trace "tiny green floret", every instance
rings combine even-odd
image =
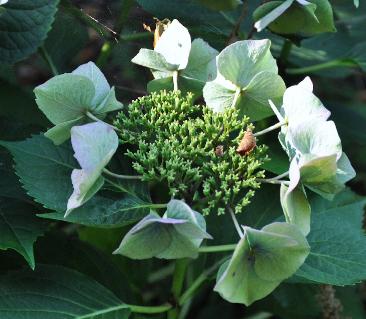
[[[249,153],[245,155],[238,154],[236,150],[247,129],[254,129],[248,117],[240,118],[237,110],[233,108],[220,113],[216,113],[206,106],[195,105],[192,94],[183,95],[180,91],[172,92],[161,91],[138,99],[132,102],[125,111],[118,114],[115,124],[119,131],[121,143],[128,145],[126,155],[133,160],[133,167],[142,177],[144,181],[165,183],[168,187],[171,197],[183,199],[194,208],[207,215],[212,211],[222,215],[227,207],[231,207],[236,213],[240,213],[254,195],[256,189],[260,187],[259,179],[264,177],[264,170],[260,169],[266,158],[266,146],[262,145],[257,146]]]

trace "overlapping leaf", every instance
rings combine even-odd
[[[104,179],[101,174],[104,168],[109,162],[116,151],[118,147],[118,137],[114,130],[106,124],[100,122],[96,122],[80,126],[76,126],[71,129],[71,140],[75,155],[74,155],[82,169],[73,169],[71,176],[74,191],[68,200],[66,216],[74,209],[81,206],[95,195],[104,183]]]
[[[203,239],[212,237],[206,231],[206,224],[203,216],[191,209],[188,205],[181,201],[177,200],[171,200],[168,205],[166,213],[161,217],[155,213],[151,213],[132,228],[123,239],[120,246],[115,252],[115,254],[121,254],[133,259],[145,259],[155,257],[165,259],[173,259],[189,257],[194,259],[198,254],[198,249]]]
[[[296,226],[285,223],[273,223],[264,227],[260,230],[256,230],[249,227],[244,227],[245,234],[238,244],[229,262],[224,264],[219,271],[216,284],[215,289],[224,299],[234,303],[241,303],[248,305],[266,296],[271,292],[279,285],[281,281],[291,276],[302,265],[309,253],[309,247],[305,238]]]
[[[109,84],[102,73],[94,63],[90,62],[80,66],[71,73],[62,74],[51,79],[45,83],[35,88],[36,101],[39,107],[47,117],[55,126],[44,134],[56,143],[54,144],[60,144],[67,140],[70,136],[71,127],[86,123],[88,120],[87,111],[99,118],[105,117],[106,113],[117,110],[122,108],[122,104],[116,100],[114,88],[110,88]]]
[[[226,108],[235,107],[241,111],[241,115],[249,116],[253,121],[265,118],[273,114],[271,109],[268,104],[268,100],[280,101],[285,90],[285,84],[278,74],[278,70],[276,62],[272,56],[270,50],[270,40],[247,40],[245,41],[239,41],[225,48],[217,57],[217,76],[215,80],[207,83],[204,88],[203,93],[207,105],[218,112],[222,111]]]
[[[216,77],[216,70],[215,59],[218,52],[201,39],[196,39],[192,42],[188,30],[175,19],[168,26],[159,39],[154,50],[144,49],[140,49],[139,53],[132,59],[132,62],[147,67],[151,69],[155,79],[148,84],[148,89],[150,92],[165,89],[173,89],[173,73],[178,71],[178,85],[180,90],[186,92],[190,91],[200,95],[204,84]]]

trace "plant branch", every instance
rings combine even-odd
[[[268,102],[272,110],[276,116],[280,123],[281,122],[286,122],[284,118],[279,111],[275,105],[272,101],[272,100],[269,99]]]
[[[87,111],[86,111],[85,115],[90,119],[94,121],[102,123],[109,126],[110,127],[117,131],[119,131],[121,130],[116,127],[112,125],[101,120],[93,114],[91,112]]]
[[[236,244],[228,244],[226,245],[208,246],[204,246],[199,248],[199,252],[202,253],[211,253],[224,252],[231,251],[235,250]]]
[[[171,291],[175,302],[178,306],[168,311],[168,318],[171,319],[175,319],[177,318],[179,314],[178,301],[180,297],[183,288],[187,267],[189,262],[188,259],[177,259],[175,262],[175,266]]]
[[[289,171],[286,171],[286,172],[277,176],[267,179],[265,180],[270,181],[282,180],[281,179],[288,176],[289,175]]]
[[[289,185],[290,181],[286,180],[279,180],[263,179],[257,179],[255,180],[261,183],[276,184],[282,184]]]
[[[141,180],[142,178],[142,176],[138,175],[122,175],[114,173],[105,168],[103,169],[103,173],[104,173],[115,178],[129,180]]]
[[[240,29],[241,24],[248,12],[248,1],[247,1],[243,4],[241,13],[232,30],[229,36],[227,43],[230,44],[232,43],[234,39],[238,36]]]
[[[237,103],[241,93],[241,88],[237,87],[235,93],[231,107],[232,108],[236,107]]]
[[[164,313],[172,309],[172,305],[168,303],[165,303],[165,304],[158,306],[145,306],[131,305],[127,305],[128,309],[129,307],[132,313],[149,314],[155,314]]]
[[[228,207],[228,210],[230,214],[236,229],[238,233],[240,238],[243,238],[244,234],[238,221],[236,217],[234,212],[231,207]]]
[[[292,42],[290,41],[291,40],[285,39],[281,50],[280,56],[279,58],[281,62],[285,65],[286,64],[292,48]]]
[[[181,306],[187,302],[189,300],[190,300],[200,287],[209,277],[212,273],[218,269],[227,258],[228,257],[225,257],[206,270],[199,276],[196,279],[189,287],[181,296],[179,300],[179,305]]]
[[[174,91],[178,91],[178,71],[174,71],[173,74],[173,79]]]
[[[254,137],[260,136],[277,129],[284,125],[285,125],[288,123],[285,121],[281,122],[279,122],[265,129],[254,134],[253,133]]]
[[[358,64],[350,60],[340,59],[336,59],[334,60],[306,67],[300,68],[289,68],[285,71],[289,74],[302,74],[311,73],[327,69],[335,68],[340,67],[350,67],[350,68],[354,67],[358,67]]]
[[[50,56],[44,46],[41,46],[39,50],[41,55],[47,63],[50,68],[51,71],[54,76],[60,75],[59,74],[57,68],[53,62],[52,58]]]

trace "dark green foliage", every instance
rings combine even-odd
[[[253,128],[246,118],[239,120],[238,113],[235,109],[229,109],[222,113],[216,113],[205,106],[194,105],[191,93],[185,96],[178,92],[163,92],[153,93],[149,96],[140,98],[130,104],[126,113],[119,113],[115,125],[121,130],[120,137],[122,142],[128,144],[128,150],[126,154],[133,160],[133,167],[141,175],[145,181],[167,183],[170,195],[177,198],[183,198],[205,214],[212,212],[223,214],[227,206],[232,207],[236,213],[240,213],[260,186],[256,178],[264,178],[264,172],[260,168],[266,158],[265,154],[266,146],[257,146],[250,154],[242,156],[238,154],[236,150],[247,128]]]

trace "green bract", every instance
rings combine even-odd
[[[296,226],[285,223],[272,223],[258,230],[248,227],[243,227],[245,234],[236,247],[234,253],[229,262],[223,264],[218,274],[215,290],[225,299],[234,303],[242,303],[248,306],[254,302],[266,296],[276,288],[284,279],[288,278],[296,272],[298,268],[302,265],[309,253],[309,246],[305,238]]]
[[[305,236],[310,232],[311,211],[311,207],[309,203],[304,189],[302,185],[299,185],[291,191],[288,191],[289,187],[283,183],[281,186],[280,195],[281,203],[284,213],[287,222],[295,225],[302,231]]]
[[[344,188],[344,183],[353,178],[355,173],[346,155],[342,151],[341,142],[336,129],[334,122],[330,121],[313,120],[309,121],[305,121],[295,127],[289,126],[289,130],[288,134],[290,143],[294,149],[296,154],[291,161],[289,173],[290,173],[290,184],[289,191],[292,191],[300,181],[310,189],[326,198],[332,199],[334,195]]]
[[[252,120],[259,120],[274,114],[268,104],[268,100],[280,101],[285,90],[285,84],[278,74],[278,70],[276,62],[272,56],[270,50],[270,40],[247,40],[245,41],[239,41],[225,48],[217,57],[217,76],[214,81],[206,83],[203,92],[205,100],[208,106],[217,112],[222,112],[225,108],[235,107],[239,109],[241,116],[248,116]]]
[[[260,31],[268,26],[271,31],[281,34],[296,34],[304,36],[309,36],[325,32],[332,32],[336,31],[334,24],[332,8],[328,0],[287,0],[285,1],[270,1],[257,8],[254,13],[254,19],[257,21],[255,25],[258,31]]]
[[[330,117],[330,112],[326,109],[322,103],[313,93],[313,84],[309,77],[307,77],[298,84],[287,88],[283,96],[283,103],[280,109],[280,112],[276,114],[280,122],[283,122],[287,125],[283,125],[279,134],[279,139],[283,147],[291,159],[295,153],[294,147],[291,144],[288,132],[288,127],[292,127],[295,128],[302,123],[305,119],[309,121],[316,120],[322,120],[326,121]]]
[[[201,95],[201,91],[205,83],[215,78],[216,74],[215,58],[218,52],[201,39],[195,39],[191,44],[191,38],[187,29],[176,20],[172,20],[157,42],[154,50],[144,49],[140,49],[139,53],[132,59],[132,62],[147,67],[151,69],[155,80],[149,82],[148,87],[149,92],[165,89],[173,89],[173,76],[177,76],[180,90],[187,92],[188,91]]]
[[[104,185],[104,179],[101,175],[104,168],[108,163],[117,149],[118,145],[118,136],[111,127],[104,123],[97,122],[79,126],[73,127],[71,131],[71,140],[73,148],[75,152],[75,156],[82,169],[73,169],[71,177],[74,191],[68,201],[66,215],[67,215],[74,209],[81,206],[93,196]]]
[[[114,253],[121,254],[133,259],[145,259],[155,257],[165,259],[173,259],[189,257],[194,258],[198,257],[198,248],[204,238],[208,239],[212,237],[206,233],[206,226],[205,219],[198,212],[194,211],[186,204],[182,201],[178,200],[171,200],[168,204],[166,212],[162,218],[156,213],[152,212],[131,229],[124,238],[120,246]]]
[[[56,76],[45,83],[35,88],[36,101],[39,107],[47,117],[55,126],[44,134],[56,144],[60,144],[67,140],[70,136],[70,130],[74,126],[86,123],[88,120],[88,111],[94,116],[101,119],[105,117],[106,113],[121,109],[123,105],[116,100],[114,87],[110,87],[102,72],[99,69],[93,62],[82,65],[72,72]]]

